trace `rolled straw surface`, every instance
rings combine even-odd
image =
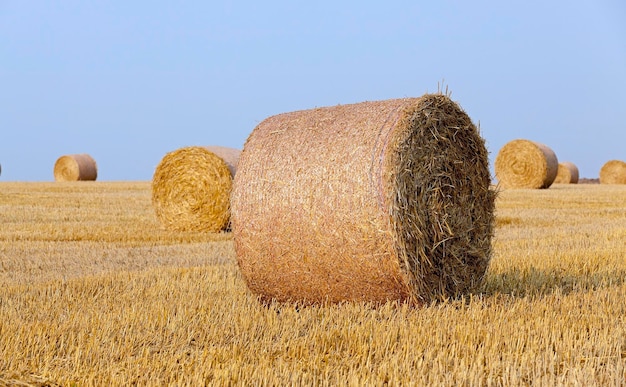
[[[601,168],[599,175],[600,183],[603,184],[626,184],[626,162],[619,160],[610,160],[604,164]]]
[[[359,103],[280,114],[263,120],[249,136],[242,153],[231,197],[233,234],[239,267],[249,288],[263,300],[294,301],[305,303],[339,302],[346,300],[379,302],[398,300],[420,303],[468,292],[481,282],[490,261],[495,195],[490,186],[487,151],[483,139],[467,114],[444,94],[427,94],[422,97]]]
[[[97,178],[97,165],[94,159],[89,154],[71,154],[69,155],[64,155],[57,159],[54,166],[54,175],[55,181],[61,182],[68,181],[95,181]]]
[[[567,162],[559,162],[558,167],[557,175],[553,183],[554,184],[577,184],[579,179],[579,171],[577,167],[574,163],[565,161]]]
[[[228,228],[230,217],[230,204],[229,199],[232,187],[233,176],[236,171],[240,150],[225,147],[211,146],[192,146],[178,149],[166,154],[160,162],[155,170],[152,181],[152,201],[158,220],[165,228],[181,231],[199,231],[218,232]]]
[[[499,182],[499,186],[503,188],[530,188],[534,189],[549,188],[556,178],[558,170],[558,161],[556,155],[550,148],[543,144],[523,139],[517,139],[506,144],[501,148],[496,157],[495,164],[495,173]]]

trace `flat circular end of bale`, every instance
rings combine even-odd
[[[574,163],[570,162],[560,162],[558,165],[558,170],[557,175],[553,183],[554,184],[577,184],[579,179],[579,171],[577,167]]]
[[[445,95],[428,94],[421,97],[343,105],[286,113],[267,118],[254,129],[244,146],[231,198],[233,235],[239,268],[249,288],[263,300],[292,301],[306,303],[354,301],[380,302],[400,300],[419,304],[466,293],[480,284],[490,261],[495,193],[490,187],[488,155],[484,141],[466,113]]]
[[[470,118],[458,105],[442,95],[432,95],[408,110],[398,125],[400,129],[397,133],[398,142],[390,156],[390,167],[393,171],[392,189],[394,198],[391,215],[396,235],[396,247],[404,273],[408,275],[413,296],[423,302],[465,294],[473,290],[481,283],[491,258],[491,239],[493,231],[495,193],[491,188],[491,179],[485,143]]]
[[[64,155],[57,159],[54,166],[54,177],[56,182],[75,181],[95,181],[97,178],[97,166],[95,161],[89,154],[73,154],[69,155]]]
[[[558,169],[558,161],[556,155],[550,148],[543,144],[523,139],[517,139],[506,144],[501,148],[496,157],[495,164],[495,174],[499,182],[500,188],[525,188],[536,189],[549,188],[553,183],[557,175]]]
[[[619,160],[610,160],[604,164],[601,168],[599,175],[599,179],[601,184],[626,184],[626,162]]]
[[[229,163],[215,153],[219,150],[210,151],[208,147],[192,146],[178,149],[168,153],[164,156],[156,168],[152,180],[152,202],[157,218],[165,228],[178,231],[199,231],[218,232],[227,228],[230,216],[230,209],[229,198],[232,187],[232,175]],[[231,150],[235,155],[239,151]]]

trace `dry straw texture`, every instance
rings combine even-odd
[[[428,94],[421,97],[360,103],[287,113],[267,118],[254,129],[244,146],[231,198],[233,232],[239,267],[250,289],[263,300],[292,301],[307,303],[339,302],[346,300],[379,302],[397,300],[419,303],[468,292],[481,282],[490,261],[495,193],[491,190],[487,151],[483,140],[467,114],[444,94]]]
[[[554,152],[546,145],[531,141],[522,139],[518,139],[505,144],[498,153],[495,162],[495,173],[499,182],[499,186],[503,188],[529,188],[533,189],[548,188],[552,185],[557,175],[558,169],[558,161]]]
[[[603,165],[599,174],[600,184],[626,184],[626,162],[619,160],[610,160]]]
[[[218,232],[228,228],[230,216],[230,208],[229,199],[232,187],[232,181],[235,174],[240,153],[237,149],[215,146],[192,146],[178,149],[165,155],[155,170],[152,182],[152,201],[157,217],[162,225],[168,229],[180,231],[199,231]]]
[[[72,154],[70,155],[64,155],[57,159],[54,166],[54,175],[55,181],[63,182],[64,181],[95,181],[97,178],[97,166],[95,161],[89,154]]]
[[[553,183],[556,184],[577,184],[579,179],[579,171],[577,167],[574,163],[565,161],[567,162],[560,162],[558,165],[558,170],[557,175]]]

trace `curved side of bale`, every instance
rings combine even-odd
[[[523,139],[517,139],[506,144],[501,148],[496,157],[495,164],[495,173],[499,182],[499,186],[503,188],[527,188],[536,189],[549,188],[553,183],[557,175],[558,169],[558,160],[554,152],[547,146],[543,144]]]
[[[158,220],[165,228],[178,231],[199,231],[218,232],[228,228],[230,217],[230,208],[229,197],[231,192],[233,176],[236,171],[240,152],[236,149],[213,146],[208,147],[192,146],[178,149],[166,154],[155,169],[152,181],[152,203]]]
[[[55,181],[61,182],[68,181],[95,181],[97,178],[97,165],[95,160],[88,154],[72,154],[70,155],[64,155],[57,159],[54,166],[54,175]]]
[[[222,159],[226,164],[233,178],[235,176],[241,152],[241,150],[233,148],[220,146],[203,146],[203,148],[213,153]]]
[[[490,260],[495,192],[491,191],[486,147],[476,128],[463,110],[443,94],[431,94],[424,97],[359,103],[287,113],[267,118],[254,129],[244,146],[231,198],[233,234],[239,267],[249,288],[263,300],[294,301],[306,303],[340,302],[347,300],[378,302],[397,300],[421,303],[468,292],[482,281]]]
[[[601,168],[599,175],[600,183],[603,184],[626,184],[626,162],[619,160],[610,160],[604,164]]]
[[[577,167],[574,163],[565,161],[567,162],[560,162],[558,165],[558,170],[557,175],[553,183],[554,184],[577,184],[579,179],[579,171]]]

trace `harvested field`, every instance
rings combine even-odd
[[[151,182],[37,183],[0,182],[0,371],[0,385],[78,385],[82,386],[175,385],[340,385],[348,382],[357,385],[622,385],[626,377],[626,186],[597,184],[557,185],[548,190],[523,189],[503,191],[497,198],[493,256],[483,285],[463,298],[453,298],[417,308],[392,302],[376,306],[363,302],[307,307],[291,304],[264,304],[249,290],[238,268],[231,233],[178,232],[161,229],[151,204]]]

